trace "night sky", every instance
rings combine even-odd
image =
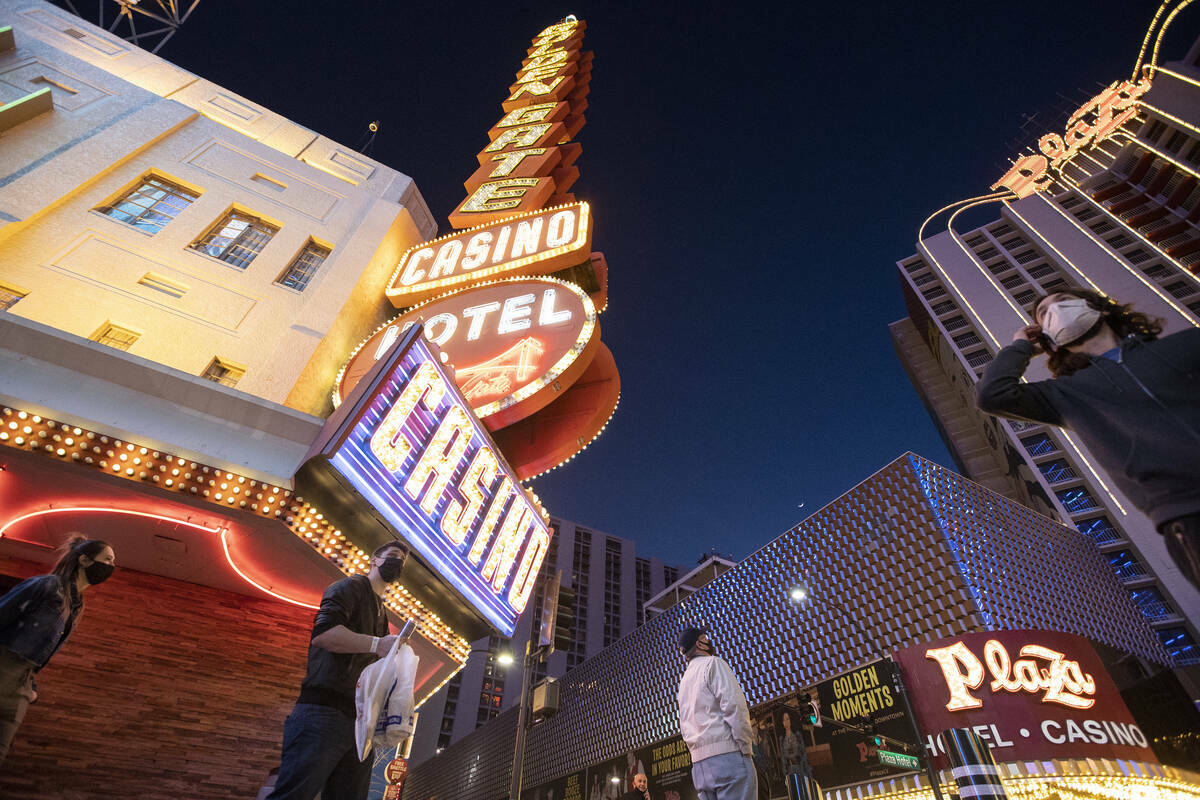
[[[359,144],[370,119],[383,121],[370,156],[413,177],[442,228],[458,201],[530,38],[569,12],[589,22],[584,47],[596,53],[576,192],[596,213],[594,248],[605,253],[610,269],[610,309],[601,317],[602,337],[615,355],[622,377],[621,405],[605,433],[573,462],[533,483],[551,513],[638,542],[639,552],[689,566],[711,546],[740,559],[909,449],[951,467],[949,455],[892,350],[887,324],[905,315],[894,262],[915,252],[916,228],[929,213],[950,201],[987,192],[1017,142],[1027,143],[1062,124],[1055,107],[1078,106],[1100,83],[1128,77],[1157,0],[1091,0],[1073,5],[1017,0],[998,2],[659,3],[495,4],[404,2],[289,3],[205,0],[161,56],[347,145]],[[1165,42],[1164,61],[1181,57],[1200,27],[1200,11],[1181,13]],[[1027,135],[1019,130],[1025,115],[1035,115]]]

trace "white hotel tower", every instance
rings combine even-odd
[[[1164,335],[1200,324],[1200,65],[1199,40],[1183,60],[1153,69],[1150,88],[1135,104],[1136,115],[1080,150],[1059,172],[1050,171],[1045,189],[987,199],[1000,212],[993,222],[972,230],[955,229],[957,210],[935,216],[923,229],[916,253],[897,262],[909,316],[889,326],[896,350],[964,475],[1047,514],[1072,524],[1096,543],[1174,658],[1180,675],[1195,697],[1200,673],[1200,593],[1177,571],[1154,527],[1117,488],[1076,436],[1059,428],[994,419],[975,408],[974,385],[993,356],[1026,323],[1035,299],[1063,285],[1091,287],[1164,321]],[[1049,378],[1043,359],[1035,359],[1027,375],[1029,381]],[[1041,132],[1064,135],[1065,127]],[[1097,125],[1096,113],[1082,117]]]

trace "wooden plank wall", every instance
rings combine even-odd
[[[8,800],[108,798],[219,800],[254,797],[278,762],[283,722],[300,690],[313,611],[276,601],[263,600],[120,568],[108,582],[85,592],[85,610],[75,633],[38,677],[39,701],[31,707],[4,764],[0,766],[0,796]],[[0,556],[0,574],[26,577],[46,571],[44,566]]]

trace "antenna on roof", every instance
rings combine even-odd
[[[157,53],[170,38],[175,34],[199,4],[200,0],[120,0],[99,0],[95,17],[82,14],[71,0],[59,0],[60,4],[70,12],[152,53]]]

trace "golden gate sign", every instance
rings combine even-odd
[[[1049,133],[1039,139],[1038,146],[1041,153],[1021,156],[1004,176],[989,188],[994,189],[1007,188],[1021,198],[1049,189],[1052,182],[1049,172],[1060,168],[1083,148],[1101,142],[1110,137],[1125,123],[1137,115],[1137,100],[1150,89],[1151,83],[1147,77],[1135,82],[1130,80],[1113,83],[1077,110],[1068,120],[1065,134]]]
[[[504,115],[488,133],[490,142],[477,156],[480,167],[464,184],[469,196],[448,217],[452,226],[461,229],[482,225],[510,215],[574,200],[567,191],[580,174],[574,164],[582,149],[571,141],[582,127],[591,70],[591,53],[580,52],[586,23],[570,18],[545,29],[535,37],[503,105]]]

